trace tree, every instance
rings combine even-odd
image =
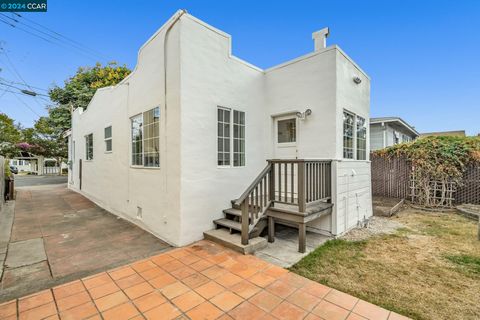
[[[56,159],[59,164],[67,157],[68,149],[66,140],[63,135],[67,130],[71,128],[71,110],[81,107],[86,109],[97,89],[107,86],[116,85],[128,75],[131,71],[125,66],[118,66],[116,62],[111,62],[104,66],[98,63],[93,67],[80,67],[75,75],[66,80],[63,88],[56,86],[49,91],[49,96],[54,105],[47,108],[48,112],[47,116],[39,118],[35,124],[33,129],[25,129],[23,132],[23,140],[28,144],[23,145],[30,152],[34,154]]]
[[[0,155],[4,156],[8,158],[12,157],[18,152],[17,143],[19,143],[21,138],[21,129],[19,125],[15,124],[14,120],[9,117],[4,113],[0,113]]]
[[[80,67],[74,76],[66,80],[63,88],[56,86],[49,91],[50,99],[57,105],[54,107],[66,107],[60,111],[64,113],[71,108],[75,109],[81,107],[85,109],[88,105],[94,94],[97,89],[108,86],[116,85],[132,72],[125,66],[120,66],[115,62],[111,62],[104,66],[98,63],[93,67]]]

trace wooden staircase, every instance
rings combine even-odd
[[[228,229],[230,233],[240,232],[241,234],[242,228],[242,215],[241,206],[234,203],[238,200],[232,200],[232,207],[227,209],[223,210],[224,217],[213,221],[217,229],[222,228]],[[259,237],[264,230],[267,226],[267,216],[261,216],[255,224],[251,224],[251,217],[248,218],[249,228],[249,239]]]
[[[269,230],[269,242],[274,242],[274,222],[292,222],[299,225],[299,251],[304,253],[305,245],[306,223],[332,212],[331,195],[331,161],[325,160],[269,160],[267,165],[238,199],[231,201],[232,207],[223,210],[224,218],[213,220],[216,229],[204,232],[205,238],[212,240],[244,253],[251,253],[255,250],[267,245],[267,240],[260,236],[267,226]]]

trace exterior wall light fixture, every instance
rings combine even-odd
[[[305,120],[307,116],[310,116],[312,112],[312,110],[308,108],[309,109],[307,109],[303,112],[298,112],[296,113],[296,117],[300,119],[301,120]]]
[[[360,77],[356,76],[355,77],[354,75],[353,80],[355,84],[360,84],[362,81]]]

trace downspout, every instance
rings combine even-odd
[[[164,67],[164,102],[165,134],[165,155],[167,155],[167,146],[168,148],[167,137],[168,139],[167,130],[167,44],[168,36],[170,31],[183,15],[187,13],[186,9],[182,9],[180,13],[173,21],[167,29],[165,33],[164,40],[164,55],[163,59]],[[167,161],[165,161],[165,189],[168,193],[167,165]],[[159,162],[162,162],[161,158]]]

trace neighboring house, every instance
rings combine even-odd
[[[15,166],[18,170],[20,172],[31,172],[32,170],[32,166],[30,162],[30,160],[12,159],[10,159],[9,162],[11,166]]]
[[[454,136],[465,137],[466,135],[466,134],[465,130],[459,130],[455,131],[443,131],[426,133],[422,133],[421,132],[420,137],[437,136]]]
[[[58,174],[60,169],[66,169],[67,165],[65,163],[61,163],[59,167],[56,159],[50,158],[44,158],[43,156],[39,156],[33,155],[27,152],[22,152],[22,154],[13,158],[9,160],[10,165],[17,167],[18,171],[21,172],[31,173],[37,175]]]
[[[137,224],[170,243],[179,246],[201,239],[204,232],[217,226],[241,231],[245,243],[265,227],[265,215],[284,214],[286,220],[297,216],[300,233],[308,228],[329,235],[341,234],[372,215],[368,128],[370,97],[370,78],[337,46],[326,47],[327,28],[314,33],[315,52],[264,70],[231,55],[231,36],[180,10],[146,42],[139,51],[137,64],[133,72],[116,86],[98,89],[86,110],[76,109],[72,116],[72,129],[69,135],[69,188],[81,193],[106,209]],[[281,202],[288,202],[291,210],[281,210]],[[282,159],[273,163],[267,164],[267,159]],[[281,222],[279,217],[272,217],[271,221]],[[239,221],[242,215],[251,217]]]
[[[383,117],[379,118],[370,118],[370,150],[372,151],[392,146],[400,143],[412,141],[417,138],[419,134],[414,127],[410,125],[402,119],[398,117]]]

